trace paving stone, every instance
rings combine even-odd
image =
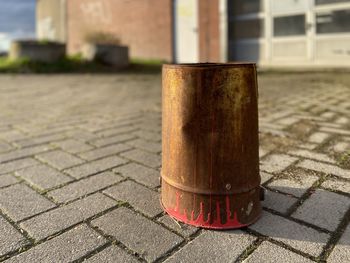
[[[140,150],[137,149],[122,153],[121,156],[122,156],[129,159],[146,165],[147,166],[154,168],[158,168],[161,164],[161,156],[151,153],[146,152],[141,150]]]
[[[61,235],[43,243],[38,245],[31,249],[10,259],[6,262],[12,263],[29,262],[48,262],[46,263],[55,262],[71,262],[80,258],[90,252],[100,247],[106,243],[106,239],[101,236],[87,226],[85,225],[81,225]]]
[[[38,158],[43,161],[48,163],[54,167],[61,170],[84,163],[84,161],[79,158],[67,153],[60,150],[55,150],[57,151],[53,151],[37,155],[37,159]]]
[[[118,144],[114,144],[109,146],[103,147],[86,152],[79,154],[80,157],[86,160],[90,160],[89,161],[112,155],[114,155],[124,151],[131,150],[129,149],[133,148],[125,144],[120,143]]]
[[[135,135],[140,138],[142,138],[146,140],[157,142],[161,141],[161,134],[157,132],[154,132],[142,130],[141,131],[137,131],[133,133]]]
[[[116,246],[110,246],[97,254],[88,259],[83,262],[88,263],[102,263],[100,262],[107,263],[114,263],[118,262],[123,263],[135,263],[139,262],[137,259],[122,249]]]
[[[1,216],[0,217],[0,256],[4,255],[21,247],[29,243],[14,227]]]
[[[43,164],[44,165],[38,165],[25,168],[21,170],[15,172],[15,174],[41,190],[46,190],[60,185],[69,182],[73,179],[69,177],[48,166]]]
[[[65,135],[62,133],[58,134],[56,134],[46,135],[38,137],[26,139],[18,141],[15,142],[16,145],[23,147],[25,147],[37,145],[47,143],[49,142],[61,140],[65,138]]]
[[[161,144],[162,143],[158,142],[147,141],[143,139],[138,139],[130,141],[129,141],[125,144],[127,144],[136,148],[155,153],[157,153],[161,152],[162,148]]]
[[[298,175],[288,176],[290,177],[276,179],[269,183],[268,186],[269,187],[276,190],[280,191],[284,193],[291,194],[297,197],[301,197],[319,178],[317,176],[302,174],[296,174]]]
[[[122,180],[122,177],[111,172],[104,172],[84,179],[77,182],[72,183],[63,187],[52,191],[47,194],[56,201],[61,203],[69,201],[86,195],[104,188],[110,185],[112,185]]]
[[[263,172],[260,172],[261,182],[261,184],[263,184],[267,182],[269,180],[275,175]]]
[[[304,150],[293,150],[288,152],[289,154],[298,156],[302,157],[319,161],[324,162],[333,163],[333,164],[337,162],[333,159],[329,157],[325,154],[323,154],[315,152]]]
[[[261,158],[268,154],[270,152],[268,150],[261,147],[259,147],[259,158]]]
[[[266,172],[273,173],[277,173],[282,171],[298,160],[298,158],[283,154],[273,154],[271,155],[270,155],[262,161],[262,163],[260,167],[260,169]]]
[[[126,181],[109,188],[103,192],[108,195],[118,200],[127,202],[136,209],[149,216],[153,217],[162,212],[162,208],[160,207],[159,198],[159,193],[151,190],[134,182],[130,181]]]
[[[93,225],[99,228],[105,233],[113,236],[127,247],[132,250],[138,253],[148,261],[154,261],[182,242],[184,240],[175,234],[167,230],[161,226],[134,212],[124,207],[121,207],[100,217],[92,221],[92,225]]]
[[[346,229],[341,238],[336,245],[327,260],[327,262],[332,263],[337,263],[348,262],[350,257],[350,224],[349,224]]]
[[[93,149],[93,147],[81,141],[73,139],[68,139],[66,140],[61,141],[57,142],[54,142],[53,144],[70,153],[75,154],[82,152],[88,151]]]
[[[23,184],[18,184],[0,190],[0,209],[9,216],[15,221],[18,221],[23,219],[34,215],[54,207],[56,205],[50,201],[39,194],[27,186]]]
[[[298,145],[299,148],[308,150],[312,150],[316,149],[319,145],[314,143],[304,143],[304,142]]]
[[[134,126],[128,125],[129,126],[124,126],[108,129],[97,132],[98,136],[104,137],[108,137],[116,135],[125,133],[129,133],[137,130],[138,129]]]
[[[126,134],[122,134],[111,137],[108,137],[94,140],[90,141],[91,144],[98,147],[106,146],[107,145],[119,143],[134,139],[135,137],[132,133],[128,133]]]
[[[340,191],[345,193],[350,194],[350,182],[346,182],[337,180],[338,181],[332,180],[328,180],[322,183],[322,187],[327,188],[333,190]]]
[[[265,200],[262,202],[263,206],[279,212],[283,214],[287,212],[287,210],[299,199],[296,199],[296,198],[271,191],[265,191]]]
[[[47,151],[53,148],[47,145],[42,145],[44,146],[39,146],[26,148],[22,149],[15,150],[7,153],[0,154],[0,163],[22,158],[32,156],[32,155]]]
[[[19,182],[15,177],[9,174],[4,174],[6,175],[0,175],[0,188],[3,187],[9,186],[15,184]]]
[[[338,134],[343,135],[350,136],[350,131],[348,130],[336,128],[328,127],[321,127],[320,130],[326,132]]]
[[[115,156],[113,156],[86,163],[78,166],[65,170],[65,172],[78,179],[81,178],[94,174],[105,171],[125,163],[128,161]]]
[[[322,233],[315,230],[309,227],[305,226],[284,218],[267,212],[263,212],[261,217],[256,223],[249,227],[253,230],[270,237],[274,239],[282,242],[300,251],[307,253],[316,257],[320,255],[329,238],[330,238],[328,234]]]
[[[122,175],[122,176],[131,178],[138,182],[150,187],[156,187],[160,185],[160,173],[157,171],[153,169],[134,163],[130,163],[125,165],[117,167],[113,171],[117,173]]]
[[[338,153],[342,153],[345,152],[350,151],[350,143],[348,142],[339,142],[335,143],[332,149],[334,151]]]
[[[333,231],[335,230],[342,219],[344,215],[350,206],[350,198],[331,192],[324,190],[319,189],[315,191],[292,215],[293,217],[315,225],[328,230]]]
[[[251,245],[255,238],[239,230],[233,231],[205,231],[200,235],[181,249],[168,259],[164,262],[189,262],[234,262],[243,251],[250,245]]]
[[[157,220],[162,223],[174,231],[185,237],[188,237],[197,232],[200,229],[193,226],[179,222],[167,215],[164,215]]]
[[[349,119],[345,117],[341,117],[337,118],[334,122],[337,124],[345,125],[349,123]]]
[[[7,141],[12,142],[18,140],[25,139],[26,137],[26,135],[24,133],[17,130],[6,130],[0,133],[0,137],[6,140]]]
[[[320,144],[326,141],[330,136],[330,134],[322,132],[316,132],[312,134],[311,134],[309,138],[308,139],[309,142],[313,143]]]
[[[27,159],[23,159],[0,164],[0,174],[10,173],[11,172],[28,167],[40,164],[37,160],[30,158],[25,158]]]
[[[267,241],[264,241],[247,259],[242,262],[247,263],[257,263],[276,262],[293,263],[297,262],[304,263],[310,263],[315,262],[298,254]]]
[[[87,219],[116,205],[116,202],[109,198],[99,193],[94,194],[85,198],[49,211],[27,220],[20,224],[21,228],[25,229],[31,236],[38,240],[45,238],[58,232],[66,229],[73,225],[74,225]]]
[[[297,164],[298,167],[302,167],[303,168],[320,172],[327,174],[330,174],[345,178],[350,179],[350,170],[343,169],[337,166],[328,164],[321,163],[314,161],[309,160],[305,160]]]
[[[0,153],[9,151],[13,149],[13,147],[9,144],[2,141],[0,141]]]

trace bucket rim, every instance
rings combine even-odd
[[[201,69],[202,68],[206,69],[217,68],[228,68],[247,67],[251,67],[255,68],[256,67],[256,63],[252,62],[232,62],[222,63],[210,62],[206,62],[204,63],[167,63],[163,64],[163,68],[197,68]]]

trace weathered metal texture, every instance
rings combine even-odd
[[[256,221],[261,213],[258,143],[258,122],[256,65],[250,63],[230,64],[222,64],[205,63],[197,64],[163,65],[162,115],[162,177],[161,200],[164,210],[177,220],[200,227],[221,229],[243,227]]]

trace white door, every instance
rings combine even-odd
[[[272,64],[284,64],[289,65],[298,64],[309,64],[313,56],[313,38],[314,34],[312,10],[312,6],[313,4],[311,0],[271,0],[270,5],[271,22],[272,26],[271,30],[270,49],[270,57]]]
[[[198,25],[198,0],[175,0],[175,31],[174,29],[175,37],[174,45],[175,43],[175,58],[177,63],[195,63],[199,61],[199,48]]]

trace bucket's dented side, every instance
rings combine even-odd
[[[162,185],[161,201],[165,211],[178,220],[193,225],[210,228],[239,228],[250,224],[257,220],[261,212],[258,144],[258,118],[256,69],[254,64],[192,64],[187,65],[164,65],[163,69],[162,116]]]

